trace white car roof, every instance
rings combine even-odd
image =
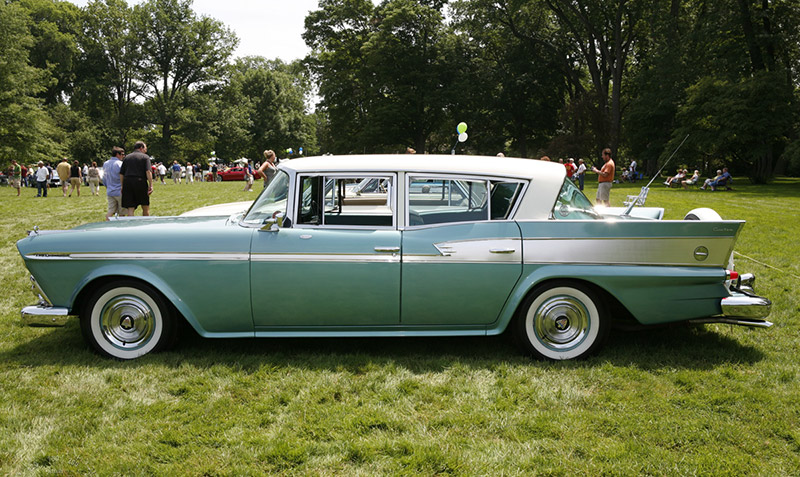
[[[384,155],[374,154],[370,155],[342,155],[321,156],[295,159],[281,162],[279,167],[296,173],[333,172],[379,172],[440,173],[470,176],[472,175],[519,179],[528,182],[528,187],[515,215],[515,219],[547,219],[550,215],[553,205],[566,177],[566,169],[563,164],[530,159],[488,156],[448,155],[412,155],[406,154]]]
[[[528,159],[488,156],[446,155],[413,155],[407,154],[385,155],[373,155],[337,155],[302,158],[280,162],[281,167],[303,173],[319,171],[354,171],[396,172],[400,171],[430,173],[446,173],[468,175],[472,174],[519,178],[526,179],[551,180],[561,184],[566,173],[564,164]]]

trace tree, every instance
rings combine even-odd
[[[547,147],[558,129],[560,112],[564,109],[567,92],[567,83],[560,69],[559,58],[538,42],[525,41],[514,35],[501,13],[483,1],[469,0],[454,4],[453,13],[456,31],[463,35],[462,47],[469,52],[463,61],[468,64],[457,89],[461,94],[455,108],[459,115],[489,134],[470,136],[470,143],[480,151],[492,154],[497,151],[505,151],[524,158]],[[536,23],[530,27],[537,30],[549,28],[546,8],[530,3],[524,21]],[[563,150],[558,152],[569,153],[568,147]]]
[[[85,111],[110,131],[109,140],[117,144],[126,144],[130,130],[143,120],[136,101],[143,98],[144,87],[139,81],[139,66],[142,60],[142,55],[139,38],[132,27],[133,10],[127,6],[124,0],[93,0],[85,9],[82,33],[79,38],[82,53],[77,75],[75,92],[72,97],[71,105]]]
[[[48,106],[67,101],[72,92],[75,78],[75,72],[79,53],[76,39],[80,31],[81,19],[81,11],[73,4],[67,1],[49,0],[20,0],[19,4],[27,10],[31,19],[30,29],[33,39],[29,52],[29,60],[32,66],[48,72],[52,79],[40,94]]]
[[[7,4],[0,1],[0,162],[15,159],[21,162],[26,161],[51,160],[54,156],[63,153],[63,146],[52,139],[59,131],[42,107],[42,99],[36,97],[46,91],[51,79],[48,72],[31,66],[28,61],[28,49],[34,45],[34,39],[28,28],[29,18],[25,9],[16,4]]]
[[[425,153],[429,136],[441,126],[448,110],[457,98],[457,92],[452,87],[461,69],[456,52],[458,47],[454,37],[444,25],[441,13],[438,9],[413,0],[393,0],[383,4],[376,13],[374,28],[362,49],[364,56],[363,66],[369,73],[368,91],[373,95],[366,132],[371,144],[388,146],[394,149],[401,145],[412,145],[420,153]]]
[[[219,21],[206,17],[198,17],[191,8],[191,0],[149,0],[134,7],[133,25],[142,47],[142,59],[138,69],[139,78],[147,88],[146,94],[150,97],[152,106],[157,116],[157,124],[161,125],[160,155],[163,160],[171,160],[173,153],[172,137],[174,128],[190,88],[217,81],[227,61],[238,42],[234,34]]]
[[[326,151],[341,153],[366,150],[365,146],[367,142],[365,134],[372,95],[364,77],[362,48],[370,35],[375,7],[370,0],[319,0],[319,10],[310,12],[306,18],[303,38],[312,51],[305,61],[318,87],[318,92],[321,99],[317,107],[321,114],[328,122],[328,129],[336,131],[329,136],[330,142],[321,144]]]

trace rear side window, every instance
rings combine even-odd
[[[432,177],[413,177],[409,179],[408,194],[408,225],[413,226],[447,223],[495,220],[505,220],[509,218],[519,198],[523,183],[510,181]]]

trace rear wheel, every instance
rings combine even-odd
[[[171,308],[158,291],[146,284],[131,280],[122,280],[109,283],[99,288],[86,303],[80,318],[83,336],[99,353],[114,358],[126,360],[136,358],[151,352],[165,349],[173,344],[177,331],[176,320]]]
[[[603,303],[592,289],[583,284],[566,281],[557,281],[544,284],[534,289],[520,308],[515,323],[515,336],[524,350],[537,357],[555,360],[577,359],[585,357],[596,351],[602,344],[608,333],[608,321]]]

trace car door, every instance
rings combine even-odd
[[[254,234],[251,249],[252,302],[256,330],[319,327],[333,329],[395,325],[399,324],[400,276],[400,234],[394,209],[393,187],[388,187],[383,196],[384,204],[374,197],[365,203],[358,197],[348,197],[346,185],[364,177],[320,175],[299,176],[293,226],[272,231],[259,230]],[[394,176],[386,175],[380,178],[393,184]]]
[[[402,273],[401,324],[406,325],[485,325],[495,321],[522,272],[522,248],[521,233],[517,224],[507,219],[524,185],[517,182],[438,177],[410,177],[407,184],[407,226],[402,233]]]

